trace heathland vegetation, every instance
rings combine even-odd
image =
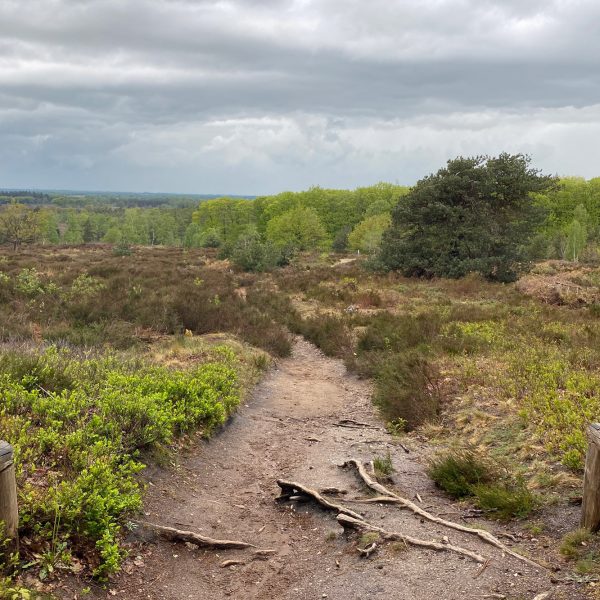
[[[374,381],[374,400],[392,436],[419,436],[433,447],[428,473],[448,495],[472,503],[491,518],[518,519],[543,534],[548,513],[569,505],[578,494],[586,444],[584,427],[600,413],[600,270],[596,259],[600,232],[600,180],[556,179],[540,175],[523,156],[502,155],[496,159],[457,159],[410,189],[383,184],[350,192],[318,189],[253,199],[223,198],[203,200],[196,206],[129,207],[103,204],[103,199],[62,207],[50,196],[35,197],[26,204],[10,201],[0,212],[0,231],[6,244],[0,254],[0,437],[15,445],[21,510],[21,555],[6,556],[0,594],[28,598],[10,574],[32,572],[44,580],[58,570],[82,571],[102,580],[120,568],[123,529],[142,504],[144,463],[169,461],[178,447],[197,435],[208,436],[224,422],[271,359],[290,354],[294,335],[304,336],[328,355],[342,359],[350,371]],[[581,570],[596,570],[595,554],[571,551]],[[532,269],[515,284],[509,281]],[[157,233],[164,226],[172,235]]]

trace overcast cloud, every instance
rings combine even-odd
[[[553,173],[600,177],[600,2],[591,0],[0,0],[0,187],[21,187],[257,194],[311,186],[353,187],[383,180],[409,184],[459,154],[495,154],[503,150],[530,153],[536,166]]]

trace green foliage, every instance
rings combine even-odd
[[[578,205],[575,210],[573,220],[566,230],[566,239],[565,258],[572,261],[578,261],[588,241],[588,230],[587,225],[589,218],[586,210],[583,205]]]
[[[462,498],[473,494],[473,486],[483,483],[489,483],[493,481],[496,475],[496,470],[491,467],[490,463],[471,450],[456,450],[444,453],[434,457],[430,462],[427,472],[430,478],[442,489],[455,498]]]
[[[31,268],[29,269],[24,269],[17,274],[15,285],[16,290],[26,296],[32,297],[44,292],[41,279],[39,274],[35,268]]]
[[[348,238],[348,244],[350,248],[355,251],[359,250],[364,253],[368,254],[372,254],[379,251],[383,234],[391,223],[391,216],[387,213],[368,217],[354,228]]]
[[[21,532],[47,545],[45,564],[46,571],[72,551],[91,553],[95,557],[94,574],[101,579],[117,570],[123,553],[119,545],[120,531],[124,518],[141,508],[140,482],[136,476],[143,468],[139,453],[171,443],[177,436],[199,429],[207,435],[223,423],[239,403],[239,389],[234,360],[229,353],[222,353],[223,360],[203,364],[188,371],[177,371],[138,362],[124,361],[112,356],[83,359],[52,347],[41,353],[21,350],[1,353],[0,396],[4,399],[0,411],[0,437],[13,444],[21,494],[20,508]],[[35,485],[39,474],[51,473],[46,486]]]
[[[461,277],[470,272],[478,272],[488,278],[503,281],[512,281],[525,266],[527,259],[524,248],[540,221],[541,213],[529,194],[544,191],[553,181],[529,166],[529,158],[522,155],[501,154],[498,158],[480,157],[455,159],[448,162],[447,167],[421,180],[395,208],[392,217],[392,225],[385,234],[382,242],[381,261],[389,269],[397,269],[410,276],[422,276]]]
[[[122,257],[129,256],[133,253],[128,243],[122,242],[118,244],[113,248],[113,253],[115,256]]]
[[[525,517],[537,507],[538,500],[525,484],[522,478],[501,473],[500,469],[488,459],[470,450],[455,450],[440,454],[431,460],[428,469],[428,474],[438,486],[455,498],[472,497],[479,507],[489,512],[491,517],[503,520]]]
[[[472,490],[478,505],[483,509],[489,511],[489,516],[502,520],[507,520],[513,518],[523,518],[528,516],[538,505],[538,500],[534,494],[529,490],[522,479],[517,478],[513,480],[508,480],[496,483],[478,484],[473,486]]]
[[[266,230],[267,239],[277,248],[291,247],[294,251],[302,251],[321,247],[326,238],[326,232],[315,209],[298,207],[290,210],[272,219],[268,224]]]
[[[511,367],[511,373],[515,387],[515,391],[521,402],[523,418],[532,423],[550,451],[557,453],[565,465],[580,470],[583,466],[587,444],[585,432],[588,423],[595,421],[600,410],[600,378],[595,371],[590,372],[586,369],[571,366],[558,350],[550,349],[542,350],[534,347],[514,355]]]
[[[390,452],[388,451],[386,455],[382,457],[378,456],[373,459],[373,465],[375,472],[376,476],[380,478],[385,478],[391,476],[394,471],[393,465]]]
[[[258,233],[254,233],[240,237],[233,248],[230,258],[233,263],[244,271],[253,272],[260,272],[269,271],[276,267],[283,258],[284,254],[284,250],[279,250],[270,241],[264,242]]]
[[[38,235],[39,231],[38,217],[34,210],[18,203],[13,203],[0,208],[0,243],[6,242],[12,245],[13,250],[17,250],[23,243],[30,243],[34,241]]]
[[[584,553],[586,546],[592,538],[590,531],[584,528],[580,528],[565,534],[562,540],[560,548],[561,554],[571,559],[579,558]]]

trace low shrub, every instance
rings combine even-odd
[[[224,422],[238,404],[240,395],[234,354],[227,349],[214,355],[221,357],[183,372],[110,355],[86,358],[52,347],[43,352],[23,349],[0,352],[0,398],[0,438],[13,444],[20,495],[20,532],[42,547],[59,542],[65,550],[86,557],[96,576],[102,578],[117,570],[123,553],[119,544],[120,530],[126,516],[141,508],[141,489],[137,474],[144,468],[140,454],[170,444],[177,436],[199,429],[206,435]]]
[[[401,419],[406,423],[406,429],[410,430],[426,422],[435,421],[439,414],[441,399],[440,375],[438,370],[425,353],[417,350],[413,350],[402,353],[392,353],[384,356],[376,368],[374,401],[381,411],[386,421]]]
[[[584,528],[580,528],[566,534],[561,541],[560,549],[560,553],[568,558],[573,559],[579,558],[583,554],[586,549],[588,544],[592,537],[590,531]]]
[[[434,457],[430,462],[427,472],[430,478],[443,490],[455,498],[462,498],[473,494],[473,486],[492,482],[496,473],[489,462],[471,450],[455,450]]]
[[[324,314],[319,314],[303,321],[297,324],[298,328],[298,332],[321,349],[326,355],[336,357],[343,357],[352,352],[353,344],[352,335],[346,318]]]
[[[366,318],[366,328],[358,340],[356,352],[385,351],[400,352],[421,346],[426,347],[439,334],[442,324],[441,318],[436,311],[429,311],[421,312],[415,315],[395,315],[386,311]],[[356,321],[361,324],[360,316]]]
[[[528,516],[538,505],[538,499],[527,487],[522,479],[516,478],[517,479],[494,483],[483,483],[472,486],[473,493],[480,508],[489,511],[489,516],[502,520],[507,520],[513,518],[523,518]]]
[[[394,470],[390,452],[388,451],[386,455],[382,457],[378,456],[373,459],[373,465],[375,473],[378,478],[386,478],[390,477]]]

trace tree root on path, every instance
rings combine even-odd
[[[445,520],[430,513],[411,501],[396,494],[372,478],[367,471],[362,463],[355,459],[352,459],[343,464],[342,467],[352,466],[355,467],[359,475],[369,488],[381,494],[381,497],[371,500],[375,502],[384,502],[395,503],[407,508],[421,517],[430,521],[446,527],[476,536],[499,549],[505,553],[534,567],[540,569],[544,569],[545,567],[512,550],[490,533],[482,529],[471,528],[454,522]]]
[[[259,550],[256,545],[242,541],[214,539],[191,531],[181,530],[174,528],[155,524],[147,522],[136,522],[136,525],[149,529],[166,539],[170,541],[181,542],[187,542],[202,547],[221,549],[257,549],[256,553],[271,553],[273,550]]]
[[[311,498],[321,506],[327,510],[333,511],[339,514],[344,514],[358,520],[364,520],[361,515],[339,504],[330,501],[323,497],[319,492],[315,490],[293,481],[289,481],[278,479],[277,483],[281,490],[281,494],[276,500],[280,502],[297,499],[309,499]]]
[[[440,551],[450,551],[467,557],[481,564],[485,564],[487,559],[480,555],[464,548],[453,545],[418,539],[401,533],[391,532],[364,521],[357,520],[340,513],[337,517],[338,522],[345,530],[352,529],[362,532],[373,532],[378,533],[381,537],[387,541],[400,541],[412,545]]]

